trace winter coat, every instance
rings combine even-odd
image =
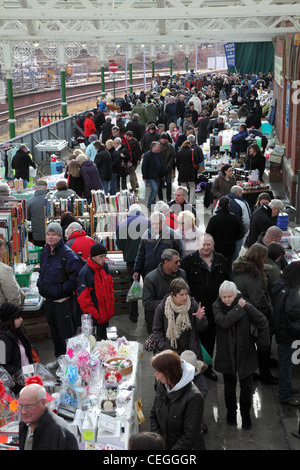
[[[242,234],[241,238],[242,238],[248,233],[250,225],[250,218],[251,214],[250,209],[248,204],[242,197],[232,194],[228,194],[227,197],[229,198],[230,204],[229,209],[230,207],[230,212],[231,212],[236,215],[240,223],[241,233]]]
[[[280,279],[274,282],[271,295],[274,309],[273,314],[273,324],[275,336],[277,344],[287,344],[292,342],[300,337],[300,301],[299,288],[290,286],[281,276]],[[292,333],[289,326],[288,320],[296,327],[299,333],[297,336]]]
[[[226,257],[232,255],[235,251],[235,242],[243,237],[243,233],[238,219],[235,214],[231,213],[228,208],[219,208],[215,215],[210,218],[208,224],[206,228],[206,233],[209,233],[214,238],[215,246],[215,250],[219,253]]]
[[[6,360],[0,364],[11,376],[22,369],[20,346],[19,348],[18,340],[21,343],[25,350],[26,355],[30,364],[34,363],[33,362],[32,353],[32,349],[30,343],[23,326],[22,326],[16,330],[16,335],[11,333],[10,329],[0,329],[0,337],[1,351],[3,351],[3,355],[0,356]]]
[[[218,199],[223,196],[230,194],[230,189],[231,191],[232,186],[236,185],[236,180],[234,176],[231,176],[229,180],[227,181],[224,176],[222,172],[220,172],[218,176],[214,179],[213,184],[211,190],[211,192],[214,198]]]
[[[258,170],[259,172],[259,176],[260,182],[263,178],[263,174],[265,169],[266,161],[265,157],[260,153],[262,152],[258,152],[254,155],[249,154],[246,160],[245,165],[245,169],[251,171]]]
[[[112,164],[112,174],[117,174],[118,168],[120,166],[121,162],[121,158],[120,153],[114,148],[116,147],[112,147],[112,148],[107,150],[110,152]]]
[[[134,114],[138,114],[139,116],[138,122],[144,127],[148,121],[148,112],[144,106],[142,105],[135,105],[131,112],[131,120]]]
[[[264,274],[266,275],[268,282],[269,293],[271,294],[272,289],[274,282],[278,280],[280,276],[281,272],[281,270],[278,265],[275,261],[269,258],[268,258],[264,265]]]
[[[85,137],[89,137],[90,135],[95,134],[97,130],[94,122],[92,117],[87,117],[84,122],[84,135]]]
[[[0,305],[6,302],[9,302],[21,307],[25,298],[25,294],[24,294],[15,277],[12,268],[6,264],[0,261]]]
[[[74,190],[70,189],[65,189],[67,190],[60,190],[55,192],[53,196],[56,199],[67,199],[70,197],[74,196],[75,198],[79,198],[79,197]]]
[[[139,248],[140,242],[142,236],[150,227],[150,220],[143,215],[138,212],[135,214],[131,214],[129,213],[128,218],[122,222],[120,224],[117,228],[116,233],[116,242],[118,247],[123,253],[123,258],[125,262],[129,262],[134,263]]]
[[[72,190],[80,197],[82,197],[84,191],[83,180],[81,175],[78,177],[76,177],[72,176],[69,172],[68,177],[68,188]]]
[[[191,330],[185,330],[177,340],[177,346],[176,350],[174,349],[179,355],[186,350],[192,350],[196,355],[198,359],[203,360],[199,336],[199,333],[206,331],[208,324],[207,318],[204,316],[200,321],[194,316],[192,314],[197,312],[198,308],[198,304],[193,297],[191,299],[191,306],[189,312],[189,317],[192,328]],[[168,320],[165,314],[165,305],[168,294],[159,304],[156,308],[155,311],[153,326],[153,334],[157,350],[161,351],[169,349],[173,349],[170,344],[170,340],[165,336],[168,328]],[[175,321],[178,315],[175,311]]]
[[[58,416],[46,407],[44,412],[38,421],[38,423],[33,432],[33,439],[32,450],[79,450],[77,439],[64,419]],[[20,450],[24,450],[25,442],[28,429],[27,424],[20,420],[19,427],[19,432]]]
[[[199,245],[199,240],[204,231],[201,230],[196,226],[193,227],[187,230],[185,229],[182,233],[182,229],[177,229],[175,232],[181,240],[183,245],[184,252],[184,256],[185,256],[194,252],[198,249]]]
[[[154,238],[150,227],[142,236],[134,267],[134,272],[138,272],[144,277],[160,264],[162,252],[169,247],[178,251],[180,257],[182,257],[183,249],[181,241],[172,229],[170,229],[165,225],[159,235],[158,239]]]
[[[27,202],[27,219],[31,222],[32,234],[33,240],[38,241],[45,241],[45,217],[44,212],[45,202],[48,192],[45,188],[41,190],[36,190],[31,198]]]
[[[170,173],[172,171],[176,155],[176,153],[173,145],[168,142],[167,141],[166,145],[161,145],[161,148],[160,153],[162,158],[163,174],[166,175]]]
[[[138,140],[133,137],[129,140],[128,141],[131,153],[131,160],[134,165],[136,165],[141,162],[142,154],[141,147],[138,141]]]
[[[150,150],[143,156],[142,166],[141,171],[142,169],[142,176],[144,180],[153,180],[151,179],[157,180],[164,175],[163,174],[162,158],[160,153],[155,153],[151,150]]]
[[[12,160],[12,167],[15,171],[15,178],[19,179],[20,178],[29,181],[29,166],[33,167],[35,170],[36,166],[36,165],[34,161],[30,158],[29,152],[25,152],[21,149],[19,149],[16,153]]]
[[[177,272],[171,275],[164,272],[162,263],[161,261],[157,268],[148,273],[145,277],[143,281],[143,293],[142,298],[143,306],[146,312],[154,313],[156,309],[165,296],[169,294],[170,283],[175,279],[182,278],[186,281],[186,275],[185,271],[179,268]]]
[[[207,137],[207,128],[210,120],[209,116],[205,116],[205,117],[199,119],[196,124],[194,128],[198,129],[198,136],[201,137]]]
[[[147,110],[148,114],[148,122],[153,122],[155,125],[158,119],[159,113],[157,106],[154,103],[150,103],[144,108]]]
[[[0,193],[0,207],[2,207],[4,203],[12,200],[16,200],[16,197],[10,195],[6,193]]]
[[[77,255],[64,243],[62,238],[52,253],[48,244],[46,244],[41,253],[40,260],[40,267],[37,285],[40,295],[50,301],[54,301],[60,299],[71,296],[76,291],[77,285],[77,279],[79,272],[82,267],[82,264]]]
[[[200,302],[205,308],[205,313],[207,318],[210,323],[214,323],[214,319],[212,311],[212,306],[218,295],[220,286],[222,282],[229,279],[229,267],[226,258],[222,255],[216,252],[213,253],[213,259],[211,269],[209,269],[197,250],[193,253],[184,257],[181,262],[181,268],[184,269],[187,275],[187,281],[190,288],[191,296],[193,296],[197,302]]]
[[[110,122],[105,122],[102,126],[101,130],[102,134],[101,139],[102,143],[105,145],[106,142],[109,138],[111,134],[112,130],[112,128],[115,126]]]
[[[143,128],[139,122],[137,121],[129,121],[126,127],[126,132],[130,130],[133,134],[133,136],[138,142],[142,139],[143,135]]]
[[[114,301],[115,303],[114,294],[113,281],[108,269],[107,264],[103,267],[94,262],[89,256],[87,262],[87,263],[81,270],[78,277],[77,292],[77,301],[83,313],[89,313],[96,322],[101,325],[106,324],[111,319],[115,312]]]
[[[143,136],[141,144],[142,152],[144,154],[150,150],[151,148],[151,143],[155,141],[159,141],[160,137],[160,134],[156,132],[153,133],[149,132],[145,132],[144,136]]]
[[[265,316],[252,305],[248,301],[243,309],[237,302],[229,308],[223,309],[219,296],[213,305],[213,311],[216,327],[216,356],[214,362],[214,369],[224,374],[238,375],[240,381],[254,373],[258,366],[257,353],[254,340],[251,334],[251,325],[258,328],[258,332],[257,346],[259,350],[264,351],[268,349],[270,342],[270,334],[268,322]]]
[[[165,385],[159,382],[150,414],[150,430],[159,434],[164,438],[166,445],[166,450],[194,450],[201,449],[202,439],[201,427],[204,404],[204,400],[198,388],[193,382],[194,374],[194,367],[182,360],[183,368],[182,378],[170,392]]]
[[[272,306],[268,288],[267,280],[259,271],[256,267],[253,262],[247,260],[244,256],[240,256],[232,265],[233,269],[234,281],[238,289],[241,293],[244,299],[249,302],[261,312],[271,321],[272,310]]]
[[[110,181],[112,178],[112,166],[111,155],[107,149],[104,149],[97,152],[94,162],[97,167],[99,174],[100,179],[106,181]]]
[[[91,237],[87,236],[86,232],[83,230],[77,230],[72,232],[68,239],[65,245],[72,249],[75,253],[81,253],[83,259],[86,260],[90,256],[90,252],[91,246],[95,244],[96,243]]]
[[[245,123],[248,129],[252,128],[250,127],[255,127],[256,129],[260,129],[261,127],[261,119],[258,114],[254,113],[249,113],[246,118]]]
[[[193,167],[192,156],[193,153],[191,148],[187,147],[183,147],[178,152],[176,156],[176,166],[178,170],[178,181],[183,182],[196,182],[196,176],[197,168],[196,171]],[[197,155],[194,151],[194,161],[198,166],[199,162]]]
[[[272,209],[267,205],[262,205],[251,214],[250,221],[250,226],[248,238],[247,243],[248,248],[253,244],[257,242],[258,238],[262,232],[266,232],[269,227],[276,225],[276,221],[272,216]]]
[[[84,195],[86,198],[90,198],[91,194],[91,190],[102,190],[103,188],[101,180],[99,176],[99,172],[97,170],[95,163],[89,160],[83,162],[80,168],[80,173],[82,177],[83,181],[84,189]]]

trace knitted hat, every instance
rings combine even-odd
[[[61,225],[57,222],[52,222],[47,226],[46,231],[46,235],[49,232],[53,232],[61,236],[62,236],[62,229]]]
[[[97,244],[92,245],[90,251],[90,256],[92,257],[104,254],[108,253],[107,252],[106,248],[100,243],[95,243]]]
[[[195,376],[203,372],[208,367],[204,367],[206,366],[205,363],[200,360],[198,360],[196,355],[193,351],[189,350],[185,350],[180,356],[181,359],[194,366],[195,368]]]
[[[5,323],[12,319],[15,319],[21,317],[22,313],[22,312],[21,308],[14,304],[8,302],[4,302],[0,307],[0,322]]]

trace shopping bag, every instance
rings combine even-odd
[[[145,199],[146,193],[146,185],[144,181],[140,184],[140,186],[138,190],[138,198],[143,199]]]
[[[201,345],[202,354],[203,358],[203,362],[207,364],[209,367],[209,365],[213,365],[213,361],[211,357],[206,350],[202,344]]]
[[[135,280],[134,280],[127,294],[126,302],[135,301],[142,299],[142,287],[139,281]]]
[[[33,178],[35,178],[37,174],[37,169],[32,167],[33,166],[29,166],[29,176]]]

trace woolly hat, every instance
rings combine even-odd
[[[14,304],[8,302],[4,302],[0,307],[0,322],[5,323],[9,321],[10,320],[15,319],[21,317],[22,313],[22,312],[21,308]]]
[[[202,361],[197,359],[197,357],[195,353],[193,351],[189,350],[185,350],[180,356],[181,359],[194,366],[195,368],[195,376],[203,372],[207,368],[206,364]]]
[[[61,236],[62,236],[62,229],[61,225],[57,222],[52,222],[47,226],[46,231],[46,235],[49,232],[53,232]]]
[[[106,248],[100,243],[95,243],[97,244],[92,245],[90,251],[90,256],[92,257],[104,254],[108,253],[107,252]]]

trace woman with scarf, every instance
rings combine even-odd
[[[269,326],[266,317],[251,304],[246,301],[238,290],[236,284],[230,281],[224,281],[219,288],[219,295],[213,306],[213,310],[216,326],[216,355],[214,365],[215,370],[223,374],[224,382],[224,393],[225,403],[227,410],[227,423],[231,425],[237,425],[236,413],[237,411],[237,402],[236,393],[237,379],[239,379],[240,389],[240,411],[242,419],[242,429],[251,429],[251,422],[250,411],[252,402],[253,384],[253,374],[257,368],[257,355],[254,337],[252,336],[253,327],[257,329],[258,333],[256,339],[257,348],[263,351],[269,348]]]
[[[196,302],[189,294],[189,287],[183,278],[177,278],[172,281],[170,285],[170,294],[165,297],[155,310],[153,329],[154,340],[158,351],[169,349],[176,351],[179,355],[186,350],[192,350],[196,355],[198,359],[202,360],[201,344],[199,337],[199,332],[205,331],[207,327],[207,320],[205,316],[205,308]]]

